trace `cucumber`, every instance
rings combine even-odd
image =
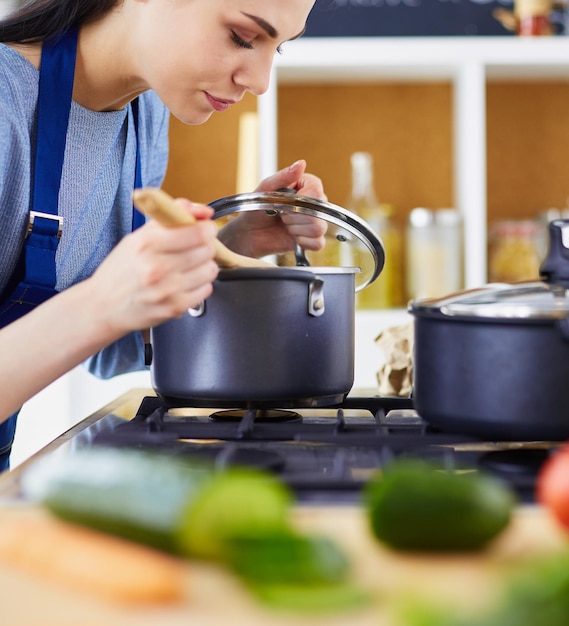
[[[309,585],[291,584],[262,584],[250,586],[251,590],[261,602],[273,609],[289,612],[320,614],[334,614],[361,609],[369,605],[371,600],[370,594],[356,585],[344,582],[333,584]]]
[[[230,469],[216,475],[212,465],[154,452],[93,446],[79,450],[72,454],[33,465],[24,475],[23,488],[26,494],[39,501],[55,515],[67,521],[80,524],[181,556],[220,557],[223,553],[225,539],[247,528],[270,529],[281,528],[287,524],[291,495],[286,487],[271,476],[251,470]]]
[[[179,552],[174,531],[187,502],[193,498],[213,476],[213,468],[205,463],[187,462],[178,458],[145,451],[94,446],[60,458],[48,459],[33,466],[25,473],[23,483],[24,493],[39,501],[57,517],[173,553]]]
[[[349,569],[348,559],[336,544],[327,537],[314,535],[299,535],[289,531],[262,535],[237,537],[227,543],[226,561],[237,575],[250,582],[269,584],[293,583],[300,584],[315,584],[336,583],[345,580]]]
[[[380,476],[369,481],[364,492],[371,529],[376,538],[393,548],[402,550],[451,552],[460,551],[474,551],[482,549],[508,526],[516,500],[511,489],[493,477],[480,473],[459,474],[437,470],[426,462],[403,459],[395,462]]]

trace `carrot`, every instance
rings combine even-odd
[[[0,563],[4,563],[76,590],[90,593],[122,604],[161,604],[181,601],[183,596],[184,567],[180,561],[147,547],[76,525],[45,517],[22,517],[15,515],[0,521]]]

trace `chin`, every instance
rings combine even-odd
[[[209,111],[201,113],[195,112],[190,113],[178,112],[171,110],[172,115],[178,119],[178,120],[187,125],[199,125],[204,123],[208,121],[212,115],[213,111]]]

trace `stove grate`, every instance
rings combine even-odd
[[[303,408],[298,419],[256,420],[257,412],[254,408],[236,411],[236,419],[212,419],[209,409],[202,411],[190,408],[171,407],[163,399],[148,396],[142,401],[136,416],[96,435],[94,444],[167,450],[170,454],[209,459],[220,469],[233,465],[246,465],[267,469],[276,473],[295,491],[301,500],[331,500],[360,498],[361,489],[371,476],[398,457],[426,459],[442,469],[476,471],[482,468],[508,481],[516,490],[522,501],[532,501],[535,478],[542,456],[523,449],[517,453],[513,470],[509,469],[510,458],[497,455],[509,445],[503,442],[485,442],[473,436],[439,431],[431,427],[413,410],[412,401],[406,398],[348,398],[342,405],[313,410]],[[514,447],[526,446],[517,442]]]

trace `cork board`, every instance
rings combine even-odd
[[[452,87],[448,83],[395,84],[287,85],[279,88],[279,167],[306,157],[309,169],[323,178],[330,201],[345,203],[350,187],[349,155],[355,150],[368,150],[374,155],[377,192],[382,201],[395,204],[400,220],[405,220],[409,210],[416,206],[441,207],[452,206],[454,194],[452,152]],[[488,210],[490,220],[514,217],[527,218],[548,207],[566,207],[569,194],[568,164],[569,155],[569,83],[556,81],[524,83],[510,82],[489,83],[487,88]],[[256,99],[251,96],[222,115],[215,115],[203,126],[185,126],[173,118],[171,125],[171,156],[165,186],[173,195],[185,195],[197,201],[207,201],[235,192],[239,114],[256,109]]]
[[[488,143],[487,147],[488,207],[489,221],[507,218],[535,218],[538,212],[550,208],[564,208],[568,206],[569,188],[569,106],[569,82],[540,82],[530,83],[506,82],[489,84],[487,90],[487,127]]]

